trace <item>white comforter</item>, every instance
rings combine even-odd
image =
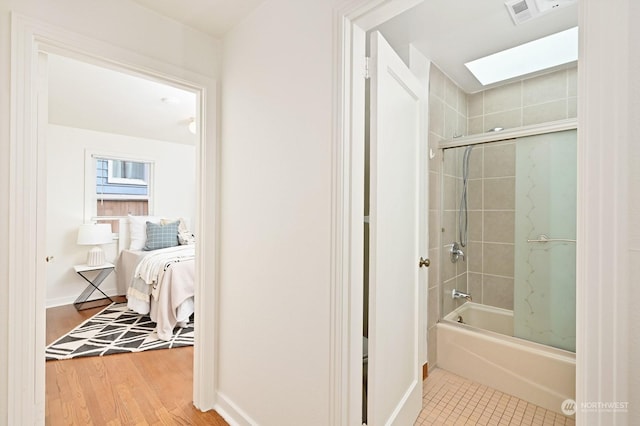
[[[194,279],[195,269],[194,265],[195,249],[193,245],[174,247],[152,251],[142,258],[136,267],[129,287],[127,291],[128,307],[141,314],[150,314],[152,320],[157,323],[158,336],[164,340],[170,340],[173,330],[177,323],[187,321],[189,316],[193,311],[192,298],[194,294]]]
[[[195,256],[195,246],[191,245],[181,245],[173,247],[151,251],[148,255],[143,258],[136,268],[134,277],[142,279],[147,285],[154,285],[161,281],[162,275],[169,264],[186,260],[192,260]]]

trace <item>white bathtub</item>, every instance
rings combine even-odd
[[[513,311],[467,302],[437,323],[437,365],[446,370],[518,397],[547,409],[561,413],[561,403],[567,399],[575,399],[575,354],[570,352],[512,337],[513,331]],[[462,317],[462,325],[456,321]]]

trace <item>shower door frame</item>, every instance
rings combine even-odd
[[[563,120],[527,126],[496,132],[490,132],[464,137],[449,140],[445,140],[440,143],[438,148],[442,150],[466,147],[470,147],[475,145],[508,142],[515,142],[517,145],[517,140],[528,137],[558,133],[572,130],[577,131],[578,125],[577,119],[573,118]],[[439,307],[440,311],[438,320],[441,321],[451,312],[444,312],[444,299],[452,296],[444,291],[444,281],[439,282],[439,291],[441,298]],[[444,241],[437,247],[440,251],[441,269],[447,261],[449,257],[444,249]],[[444,179],[445,167],[442,167],[440,183],[444,186]],[[444,204],[439,212],[441,222],[444,222]],[[468,274],[467,276],[467,286],[466,290],[456,286],[457,290],[468,291]],[[512,332],[511,337],[529,341],[527,338],[519,338]],[[485,303],[473,301],[485,307]],[[547,346],[547,344],[531,341],[531,342]],[[455,196],[454,198],[457,203],[459,197]],[[442,197],[445,197],[444,190],[442,190]],[[456,208],[459,216],[459,205]],[[515,313],[515,305],[511,312]],[[453,235],[458,235],[458,230]],[[442,157],[445,158],[444,151]],[[577,317],[576,319],[576,329],[577,327]],[[464,260],[468,260],[466,256]]]

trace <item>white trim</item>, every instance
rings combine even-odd
[[[49,308],[73,304],[76,299],[75,296],[67,296],[63,297],[55,298],[51,299],[47,299],[46,304],[46,308]],[[104,292],[107,296],[112,297],[119,296],[117,288],[114,286],[110,286],[105,287],[101,286],[100,290]],[[96,292],[92,296],[88,301],[95,299],[99,299],[103,297],[100,293]]]
[[[106,218],[97,216],[97,200],[148,200],[147,210],[149,215],[153,215],[155,211],[154,180],[155,182],[155,160],[150,160],[146,157],[138,157],[127,153],[121,154],[116,152],[87,149],[85,152],[84,168],[85,172],[84,179],[84,222],[95,220],[99,217],[102,219]],[[96,174],[96,159],[103,159],[108,160],[115,159],[140,162],[149,164],[148,175],[148,195],[144,196],[132,195],[119,195],[109,194],[98,197],[96,190],[95,178]]]
[[[97,216],[97,201],[102,200],[148,200],[147,210],[149,215],[153,215],[155,211],[154,204],[155,206],[154,186],[155,178],[155,161],[148,158],[133,156],[130,154],[119,154],[116,152],[85,149],[84,180],[84,222],[95,220],[98,218],[104,219],[104,217]],[[96,191],[96,183],[95,179],[97,170],[96,169],[97,159],[103,159],[109,161],[113,159],[139,162],[148,164],[148,177],[147,175],[148,195],[143,196],[137,195],[120,195],[108,194],[100,196]]]
[[[147,201],[151,201],[149,195],[138,195],[116,194],[100,194],[100,197],[98,198],[96,193],[96,198],[92,201],[109,200],[126,200]],[[153,215],[153,210],[150,206],[148,210],[149,215]],[[93,216],[92,218],[101,217],[99,218],[103,218],[106,216]],[[151,206],[151,204],[148,205]],[[96,212],[93,213],[96,214]]]
[[[9,251],[9,286],[8,317],[14,321],[15,327],[9,327],[7,351],[8,355],[8,403],[7,424],[40,424],[44,422],[44,393],[43,356],[36,357],[36,353],[43,354],[44,342],[36,340],[42,332],[41,320],[35,320],[39,307],[44,307],[44,299],[34,284],[44,276],[43,265],[32,261],[39,255],[37,235],[32,232],[38,224],[36,188],[38,164],[38,151],[35,121],[38,112],[36,108],[37,78],[35,73],[37,53],[32,34],[24,24],[13,19],[12,26],[11,79],[11,101],[9,215],[9,247],[16,248]]]
[[[334,13],[334,106],[333,168],[331,255],[331,270],[330,381],[329,418],[332,425],[350,425],[361,424],[362,400],[363,255],[364,246],[363,223],[364,193],[364,166],[365,90],[364,86],[366,42],[365,31],[422,2],[424,0],[352,0],[343,2],[343,7]]]
[[[251,418],[248,414],[241,409],[229,398],[221,392],[218,392],[217,401],[215,408],[216,412],[228,423],[232,426],[247,426],[258,425],[259,423]]]
[[[420,123],[420,130],[422,138],[418,158],[428,158],[429,146],[428,138],[429,134],[429,82],[431,61],[427,58],[412,45],[409,45],[409,66],[411,71],[419,80],[424,91],[421,102]],[[419,161],[419,185],[420,215],[419,227],[420,245],[420,257],[429,258],[429,226],[428,222],[429,202],[429,189],[430,173],[427,161]],[[423,313],[420,319],[419,337],[421,341],[419,346],[420,352],[419,359],[422,366],[428,362],[428,301],[429,277],[428,268],[419,267],[419,312]],[[422,378],[422,367],[419,372]]]
[[[13,248],[9,255],[9,317],[13,319],[8,338],[8,424],[40,424],[44,422],[44,286],[46,275],[43,252],[45,245],[45,210],[44,153],[45,143],[37,132],[45,126],[38,122],[37,81],[39,69],[37,59],[39,51],[75,56],[102,65],[180,87],[198,94],[198,119],[201,123],[197,170],[199,203],[197,207],[198,219],[196,231],[205,238],[197,248],[196,275],[196,314],[201,324],[217,324],[217,257],[216,244],[218,229],[216,209],[218,205],[218,179],[217,83],[212,79],[142,55],[13,13],[11,25],[11,87],[9,213],[9,247]],[[194,354],[194,405],[204,411],[214,407],[216,393],[216,355],[217,327],[197,327]]]
[[[107,183],[113,183],[133,185],[149,185],[149,180],[150,172],[149,167],[149,162],[134,162],[144,164],[147,166],[145,168],[144,179],[115,177],[113,175],[113,162],[116,161],[128,162],[132,162],[132,161],[120,159],[108,159],[100,158],[107,161]]]
[[[578,199],[577,222],[577,280],[576,297],[577,319],[576,354],[576,399],[578,406],[576,421],[581,425],[630,425],[630,417],[624,412],[584,412],[579,408],[581,402],[630,402],[629,409],[638,403],[638,396],[629,394],[629,377],[638,374],[629,355],[629,329],[637,324],[629,324],[629,234],[630,230],[628,205],[630,172],[628,159],[629,145],[636,142],[637,136],[629,131],[638,111],[630,101],[631,78],[637,79],[637,71],[629,68],[629,56],[634,53],[631,47],[630,26],[634,21],[629,0],[606,2],[598,0],[581,0],[580,5],[579,27],[580,31],[578,77]],[[607,81],[606,90],[602,90],[602,81]]]

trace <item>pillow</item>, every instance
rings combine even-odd
[[[184,245],[195,244],[195,237],[193,233],[189,231],[185,221],[182,217],[178,219],[162,219],[159,223],[163,225],[175,221],[173,220],[177,220],[180,222],[178,230],[178,241],[179,245]]]
[[[146,224],[146,232],[147,236],[146,243],[143,250],[150,251],[170,247],[178,246],[178,236],[179,220],[165,225],[148,222]]]
[[[138,216],[128,215],[129,225],[130,244],[129,249],[132,250],[143,250],[147,240],[146,227],[146,222],[151,222],[156,224],[161,222],[162,218],[153,216]]]
[[[194,234],[189,231],[184,230],[186,231],[179,231],[178,236],[178,241],[180,245],[186,245],[195,244],[195,238]]]
[[[163,225],[177,221],[179,221],[179,226],[178,231],[181,232],[187,232],[188,228],[184,219],[180,217],[180,218],[171,219],[165,218],[161,219],[159,223]]]

